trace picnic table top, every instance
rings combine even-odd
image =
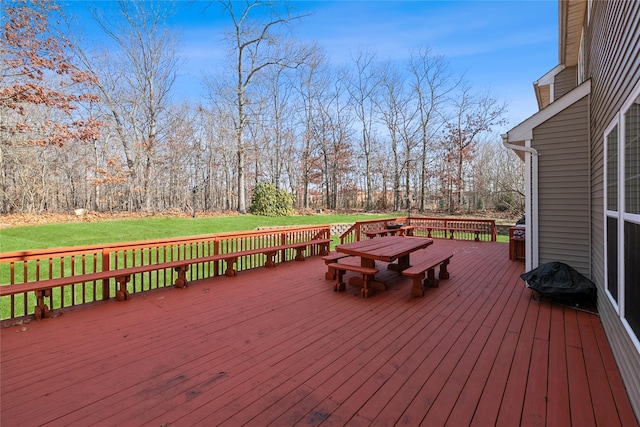
[[[434,243],[431,238],[418,237],[384,236],[379,238],[343,244],[335,246],[336,251],[365,258],[384,261],[391,262],[398,258],[406,255],[417,250],[425,248]]]

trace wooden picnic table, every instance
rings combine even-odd
[[[360,257],[362,267],[375,268],[375,260],[389,262],[388,269],[398,271],[402,271],[410,267],[410,254],[416,251],[427,247],[433,243],[432,239],[421,237],[416,237],[385,236],[378,238],[337,245],[335,251],[350,255]],[[369,282],[369,286],[374,289],[379,290],[386,290],[386,283],[374,280]],[[349,284],[357,286],[363,286],[363,277],[353,277],[349,280]],[[396,259],[398,263],[393,263]]]

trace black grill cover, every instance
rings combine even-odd
[[[558,302],[576,307],[596,307],[597,290],[595,284],[590,280],[568,265],[560,262],[550,262],[541,265],[535,269],[521,275],[521,278],[526,282],[528,287],[547,297]]]

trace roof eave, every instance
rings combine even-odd
[[[559,64],[537,80],[534,84],[534,90],[535,92],[539,110],[541,110],[547,106],[554,101],[552,94],[552,86],[555,80],[555,76],[566,68],[563,64]]]
[[[559,62],[567,67],[576,65],[578,62],[582,31],[587,8],[587,0],[559,0]]]
[[[505,142],[515,145],[526,146],[526,141],[533,140],[533,129],[584,97],[590,93],[591,89],[591,81],[587,80],[557,100],[516,126],[505,134]]]

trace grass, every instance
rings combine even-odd
[[[283,217],[276,218],[250,215],[192,218],[166,217],[156,217],[110,220],[91,222],[76,221],[72,222],[7,228],[0,231],[0,252],[6,252],[122,242],[211,234],[215,233],[253,230],[259,227],[306,225],[320,225],[336,223],[351,223],[361,220],[392,217],[392,215],[344,215],[330,214],[328,215],[314,215]]]
[[[319,225],[337,223],[351,223],[361,220],[393,217],[393,215],[350,214],[346,215],[329,214],[325,215],[308,215],[276,218],[250,215],[193,218],[175,217],[155,217],[93,221],[79,221],[7,228],[0,230],[0,252],[6,252],[76,246],[136,241],[209,234],[225,232],[254,230],[259,227],[305,225]],[[508,236],[498,235],[498,241],[508,242]]]

